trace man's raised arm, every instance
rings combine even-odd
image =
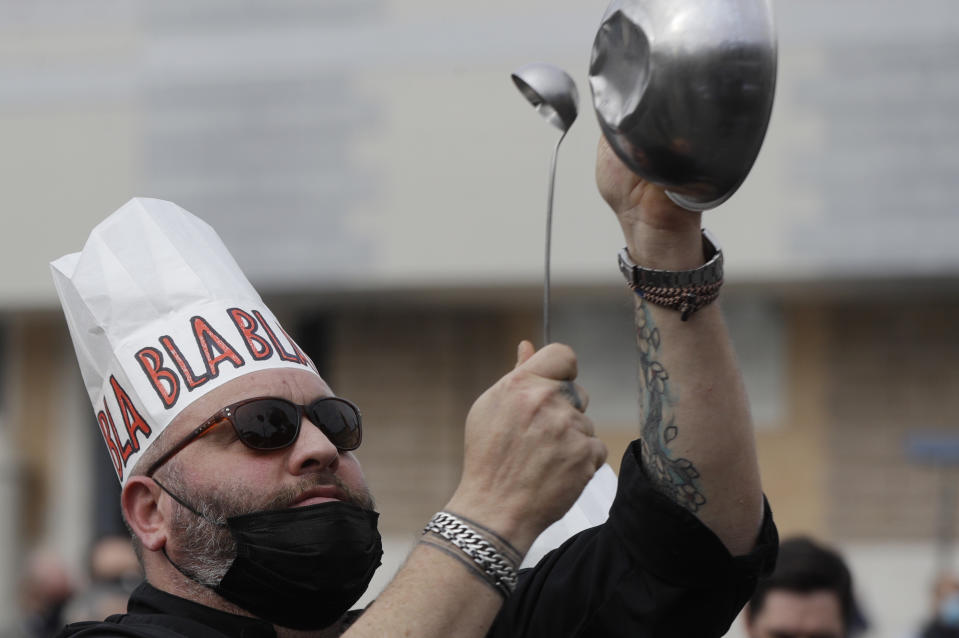
[[[744,388],[718,304],[710,303],[682,320],[681,312],[656,305],[637,294],[635,301],[636,335],[639,354],[640,431],[643,467],[660,492],[692,512],[717,535],[733,555],[747,553],[755,543],[762,519],[763,502],[750,413]],[[647,183],[626,168],[602,138],[598,149],[597,182],[601,195],[613,209],[622,227],[630,258],[639,266],[650,269],[676,271],[696,269],[705,263],[700,214],[677,207],[658,186]]]
[[[606,457],[606,448],[594,435],[593,423],[584,414],[589,399],[584,389],[573,384],[577,371],[576,357],[569,347],[553,343],[534,353],[531,343],[520,343],[517,365],[473,404],[466,422],[464,470],[461,482],[445,510],[471,527],[516,567],[540,532],[563,515]],[[484,637],[505,599],[494,582],[462,550],[439,534],[426,534],[384,592],[345,635],[351,636]]]

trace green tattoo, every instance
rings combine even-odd
[[[636,315],[637,327],[637,342],[639,354],[641,437],[642,461],[647,474],[657,487],[669,498],[692,512],[697,512],[706,502],[699,479],[701,474],[687,458],[674,458],[668,446],[680,434],[672,410],[679,400],[667,371],[659,360],[661,344],[660,333],[644,300],[639,298]]]

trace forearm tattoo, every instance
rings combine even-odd
[[[700,482],[700,474],[691,461],[685,458],[674,458],[669,445],[679,434],[673,409],[678,402],[677,390],[670,381],[668,372],[659,360],[661,344],[660,333],[644,300],[639,299],[636,312],[637,340],[639,354],[641,441],[642,461],[647,475],[668,498],[696,513],[706,502]]]

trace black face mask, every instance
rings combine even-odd
[[[237,545],[237,556],[219,584],[210,587],[221,596],[257,616],[278,625],[295,629],[318,629],[330,626],[346,612],[364,593],[382,557],[381,538],[377,530],[378,513],[344,502],[328,502],[303,507],[272,511],[261,511],[227,518],[226,525]],[[175,499],[196,515],[200,513],[164,488]],[[192,580],[197,580],[170,560],[171,564]]]

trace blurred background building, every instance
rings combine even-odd
[[[579,351],[582,383],[591,391],[590,413],[609,446],[613,467],[638,429],[630,301],[614,262],[622,242],[616,221],[595,192],[592,163],[598,133],[585,80],[591,43],[607,2],[550,1],[454,3],[431,0],[210,0],[0,1],[0,509],[0,619],[17,615],[17,575],[29,549],[52,545],[79,572],[92,539],[118,530],[116,482],[92,416],[47,269],[49,260],[80,249],[91,227],[135,194],[170,199],[212,223],[286,327],[313,357],[335,390],[362,406],[367,434],[360,456],[380,508],[388,550],[380,588],[430,515],[443,505],[459,480],[463,419],[473,399],[512,366],[517,341],[539,336],[543,218],[549,153],[557,135],[514,90],[508,73],[537,59],[564,66],[580,84],[581,114],[560,154],[554,230],[554,337]],[[781,44],[777,100],[766,144],[748,181],[734,199],[704,217],[727,251],[724,306],[753,402],[765,485],[783,534],[808,532],[845,550],[877,637],[899,638],[920,624],[935,571],[952,560],[935,542],[953,524],[956,474],[909,455],[909,440],[916,435],[959,435],[959,213],[959,6],[952,0],[782,0],[775,2]]]

